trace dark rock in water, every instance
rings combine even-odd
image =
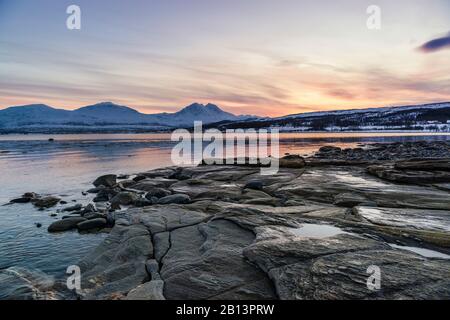
[[[171,195],[166,197],[160,198],[157,203],[160,204],[187,204],[191,202],[191,198],[187,195],[183,194],[174,194],[176,195]]]
[[[49,138],[48,140],[49,142],[53,142],[56,140],[53,138]]]
[[[58,204],[61,199],[53,196],[46,196],[48,197],[44,197],[36,199],[32,199],[32,203],[35,204],[33,205],[39,208],[50,208]]]
[[[77,211],[82,209],[82,204],[77,204],[72,206],[62,209],[64,210],[61,211],[66,212],[70,212]]]
[[[58,215],[56,213],[52,213],[51,215],[50,213],[50,217],[55,217]]]
[[[290,168],[294,169],[297,168],[302,168],[306,166],[306,162],[305,162],[304,158],[298,155],[287,155],[279,160],[279,164],[280,168]]]
[[[42,224],[40,223],[35,223],[35,224],[37,228],[41,228],[42,226]]]
[[[68,202],[63,200],[62,199],[59,203],[63,205],[67,204]]]
[[[32,200],[29,198],[18,198],[10,200],[10,203],[18,203],[16,204],[22,203],[20,204],[27,203],[28,203]]]
[[[19,198],[14,199],[9,202],[11,203],[28,203],[34,199],[38,198],[38,196],[36,193],[30,192],[28,192],[24,194]]]
[[[122,175],[118,175],[117,178],[117,179],[122,180],[128,179],[129,177],[129,175],[125,174],[120,174]]]
[[[22,196],[22,197],[31,198],[37,198],[38,196],[36,193],[32,192],[26,192],[28,193],[24,193]]]
[[[94,186],[96,187],[103,186],[112,188],[113,187],[117,184],[117,176],[112,174],[108,174],[110,175],[105,175],[97,178],[93,183]]]
[[[107,223],[107,220],[104,218],[97,218],[95,219],[89,220],[78,223],[77,226],[78,230],[83,231],[85,231],[95,229],[100,229],[106,227]]]
[[[253,181],[249,181],[244,187],[244,189],[261,190],[263,190],[264,184],[264,182],[259,180],[251,180]]]
[[[121,205],[131,205],[135,201],[138,199],[138,195],[134,193],[130,192],[119,192],[115,197],[111,199],[111,204],[112,206]]]
[[[155,188],[149,191],[148,191],[145,197],[149,200],[154,197],[158,198],[162,198],[171,195],[171,191],[168,190],[163,188]]]
[[[58,232],[70,230],[76,228],[78,223],[85,221],[86,221],[86,219],[82,217],[71,217],[69,218],[57,221],[51,224],[48,228],[48,232]]]

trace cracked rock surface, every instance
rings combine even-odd
[[[450,299],[450,192],[429,177],[436,174],[441,183],[442,172],[449,168],[447,161],[423,160],[411,162],[376,164],[401,171],[427,170],[426,180],[395,181],[373,173],[367,167],[374,164],[340,165],[325,163],[313,166],[281,168],[277,175],[261,177],[259,168],[243,166],[201,166],[193,168],[166,168],[140,173],[138,181],[128,188],[140,193],[187,195],[191,201],[184,204],[152,204],[137,208],[131,208],[116,214],[115,226],[105,241],[80,263],[83,278],[80,296],[84,299],[128,299],[135,300],[188,299],[289,299]],[[374,266],[381,270],[380,289],[375,291],[368,287],[369,269]],[[321,160],[329,153],[342,153],[331,148],[322,152]],[[353,156],[361,153],[360,149],[345,153]],[[383,147],[384,153],[390,152],[391,148]],[[250,184],[259,188],[245,188]]]

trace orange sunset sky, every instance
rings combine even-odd
[[[313,111],[450,101],[450,0],[375,1],[381,9],[381,30],[369,30],[365,24],[369,16],[366,11],[373,1],[355,0],[332,1],[270,0],[195,0],[67,1],[47,0],[37,1],[15,0],[0,0],[0,109],[15,105],[43,103],[59,108],[72,109],[102,101],[110,101],[132,107],[144,113],[173,112],[193,102],[214,103],[232,113],[271,116]],[[67,30],[66,25],[66,7],[74,2],[82,9],[82,30]]]

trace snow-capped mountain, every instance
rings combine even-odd
[[[376,108],[332,111],[326,112],[315,112],[291,115],[275,118],[262,118],[250,121],[244,121],[225,122],[208,126],[214,126],[222,130],[240,128],[278,128],[282,131],[365,131],[388,130],[409,130],[450,132],[450,102],[443,102],[431,104]]]
[[[197,103],[192,104],[175,113],[145,114],[139,112],[131,108],[114,104],[110,102],[105,102],[80,108],[72,111],[54,108],[44,105],[31,105],[15,107],[11,107],[0,111],[0,131],[4,132],[13,129],[19,129],[24,132],[29,128],[31,132],[37,132],[39,127],[50,129],[50,128],[87,127],[93,128],[95,126],[99,127],[114,126],[141,126],[149,129],[156,128],[154,129],[181,127],[192,127],[195,121],[201,121],[206,124],[215,122],[226,121],[234,121],[246,119],[249,117],[235,115],[221,110],[218,106],[211,104],[204,105]]]

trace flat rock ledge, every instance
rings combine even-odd
[[[201,166],[193,168],[166,168],[140,173],[137,179],[127,181],[126,190],[148,200],[147,204],[115,212],[115,224],[105,241],[79,263],[82,273],[82,290],[77,293],[83,299],[161,300],[166,299],[229,299],[233,300],[250,299],[450,299],[450,193],[441,183],[427,177],[426,181],[394,180],[371,172],[367,165],[336,165],[330,164],[282,167],[277,175],[261,176],[259,168],[248,166]],[[448,160],[422,160],[418,162],[397,164],[390,159],[388,163],[377,164],[395,170],[412,172],[417,171],[438,172],[439,179],[448,168]],[[369,270],[375,266],[381,271],[380,289],[368,287]],[[108,176],[96,182],[114,185],[114,177]]]

